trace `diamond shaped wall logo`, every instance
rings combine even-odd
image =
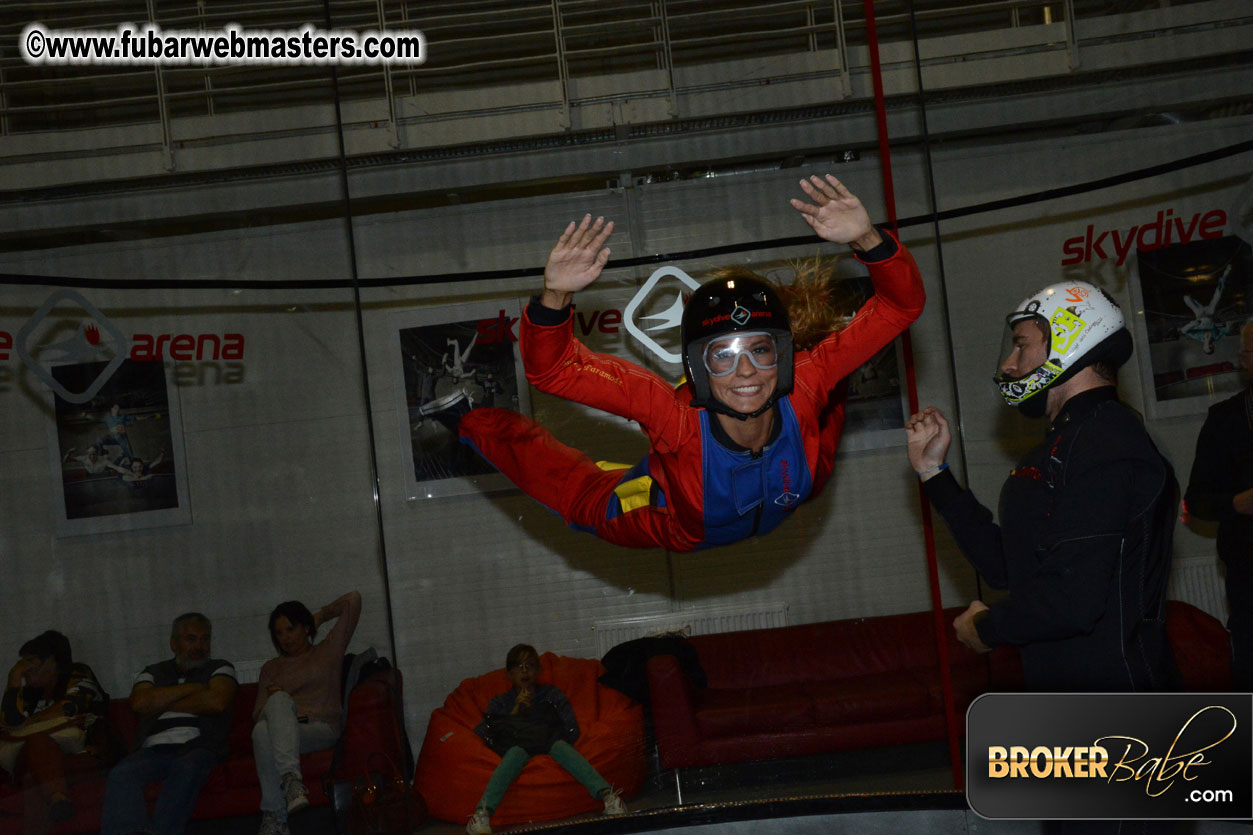
[[[678,364],[682,362],[681,356],[665,349],[636,322],[637,312],[663,279],[669,277],[676,279],[688,290],[694,290],[701,286],[699,282],[692,278],[679,268],[666,266],[657,269],[631,299],[623,313],[624,324],[629,333],[664,362]],[[682,288],[676,288],[677,292],[673,303],[661,313],[637,317],[641,319],[655,319],[661,321],[647,330],[654,331],[677,327],[681,324],[683,305]]]
[[[23,362],[53,392],[67,402],[81,404],[89,402],[113,375],[129,353],[129,339],[89,301],[77,292],[66,289],[53,293],[17,333],[16,352]],[[91,320],[74,329],[72,334],[46,344],[36,343],[36,334],[62,302],[75,306]],[[107,364],[83,391],[71,391],[55,378],[51,370],[56,365],[87,363],[107,359]]]

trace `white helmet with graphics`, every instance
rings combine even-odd
[[[1130,358],[1132,343],[1121,309],[1105,291],[1085,282],[1071,281],[1051,285],[1026,298],[1017,309],[1006,317],[1006,333],[1000,358],[1008,357],[1018,325],[1033,321],[1047,338],[1047,350],[1042,363],[1011,377],[1002,367],[994,378],[1007,404],[1018,407],[1029,416],[1044,415],[1046,397],[1036,397],[1051,386],[1068,379],[1084,367],[1103,361],[1117,368]]]

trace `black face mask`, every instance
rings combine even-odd
[[[1045,416],[1047,409],[1047,396],[1048,392],[1047,389],[1038,392],[1033,396],[1024,400],[1017,404],[1017,408],[1023,416],[1033,419],[1038,419]]]

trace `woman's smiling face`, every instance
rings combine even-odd
[[[774,394],[778,383],[777,352],[774,339],[768,334],[732,335],[712,342],[707,346],[705,354],[711,392],[716,399],[724,405],[741,414],[751,414],[762,408]],[[714,370],[720,362],[734,362],[730,371],[721,376],[715,376]]]

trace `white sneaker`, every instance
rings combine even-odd
[[[490,814],[484,807],[479,807],[475,811],[466,827],[466,832],[470,835],[489,835],[492,831],[490,824]]]
[[[287,811],[289,815],[308,809],[310,803],[307,790],[299,776],[293,772],[283,776],[281,783],[286,803]]]
[[[603,814],[607,816],[618,816],[627,814],[627,810],[618,793],[612,789],[604,795],[604,807]]]
[[[290,835],[290,830],[286,821],[279,819],[278,813],[270,811],[262,811],[261,822],[257,835]]]

